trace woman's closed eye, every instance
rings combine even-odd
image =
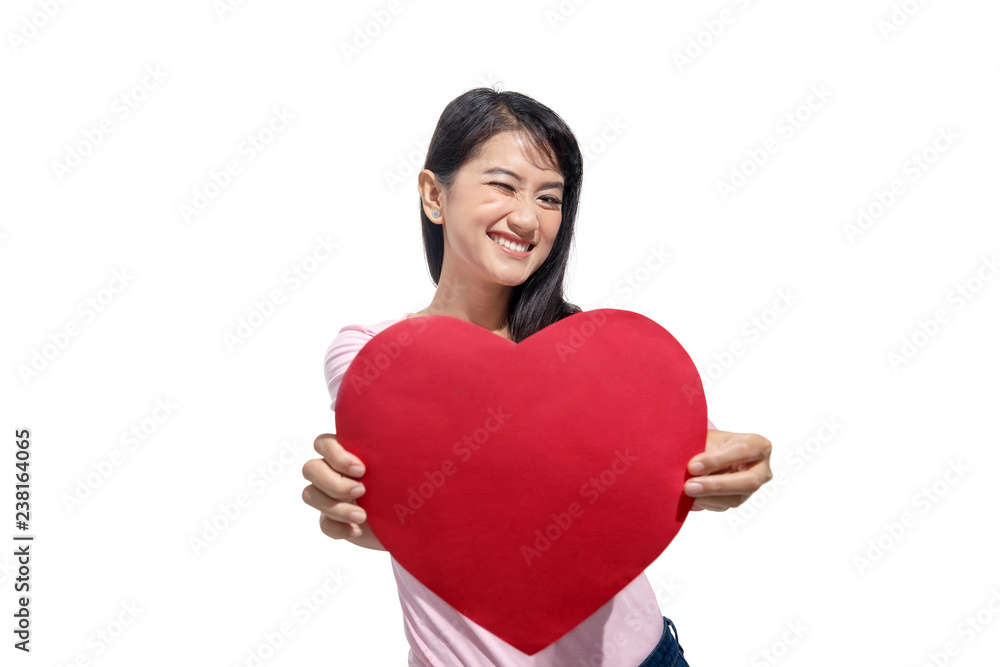
[[[551,196],[546,196],[541,198],[551,204],[557,205],[561,205],[561,200]],[[512,193],[515,189],[510,185],[505,183],[497,182],[490,182],[491,185],[495,185],[509,189]]]

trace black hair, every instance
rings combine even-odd
[[[511,340],[519,342],[550,324],[582,309],[564,299],[563,284],[572,241],[582,181],[583,160],[576,138],[564,120],[548,107],[523,94],[481,87],[467,91],[450,102],[440,116],[429,146],[424,168],[430,170],[445,187],[450,187],[457,171],[469,160],[477,157],[483,144],[495,135],[505,131],[518,131],[528,137],[537,151],[559,166],[564,180],[560,225],[552,248],[547,258],[526,281],[514,287],[505,321]],[[433,223],[427,216],[421,198],[420,212],[426,261],[434,284],[438,285],[443,264],[444,242],[442,225]]]

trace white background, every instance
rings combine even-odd
[[[0,255],[3,372],[2,569],[3,664],[198,665],[246,665],[268,635],[289,621],[295,631],[264,665],[403,665],[407,650],[389,556],[325,538],[300,495],[315,436],[335,429],[321,367],[325,349],[342,325],[383,321],[427,306],[434,291],[422,254],[414,175],[444,105],[469,88],[493,84],[532,96],[564,117],[589,155],[566,294],[585,310],[608,305],[644,313],[671,331],[691,353],[708,385],[709,415],[721,430],[760,433],[772,442],[774,479],[739,511],[693,514],[672,546],[646,571],[692,665],[868,665],[989,664],[1000,651],[1000,581],[993,472],[1000,461],[995,433],[999,281],[987,262],[1000,250],[996,205],[1000,56],[995,35],[1000,6],[990,2],[850,2],[574,3],[404,1],[393,15],[387,3],[247,2],[220,12],[220,3],[50,2],[15,0],[3,5]],[[32,431],[32,653],[13,650],[13,431]],[[251,503],[197,554],[189,541],[243,492]],[[235,348],[225,341],[274,289],[285,299]],[[196,216],[181,215],[230,159],[242,168]],[[295,115],[250,161],[240,145],[267,127],[276,108]],[[306,620],[295,605],[320,591],[330,571],[344,580]],[[142,609],[110,645],[98,641],[130,603]],[[350,58],[342,51],[367,27],[375,36]],[[644,269],[654,247],[672,255],[664,267]],[[298,285],[282,279],[293,266],[315,269]],[[89,478],[100,482],[84,500],[66,503]],[[853,233],[860,206],[880,213]],[[132,428],[147,429],[134,449],[121,438]],[[759,167],[746,160],[766,146],[777,147]],[[310,264],[320,238],[338,247]],[[55,167],[75,151],[86,154],[68,171]],[[157,400],[178,406],[158,423]],[[276,473],[262,486],[255,475],[269,464]],[[104,300],[96,317],[88,316],[87,299]],[[108,478],[93,475],[119,452]],[[87,146],[105,118],[112,130]],[[772,310],[782,290],[792,305]],[[724,198],[719,183],[741,183]],[[122,117],[122,94],[135,106]],[[380,28],[371,12],[392,18]]]

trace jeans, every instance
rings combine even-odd
[[[638,667],[690,667],[683,656],[683,649],[678,642],[676,626],[669,618],[663,617],[664,626],[660,641],[649,655],[642,662]],[[668,632],[668,625],[671,631]]]

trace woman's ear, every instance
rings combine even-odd
[[[418,174],[418,192],[423,202],[423,206],[425,214],[433,223],[442,223],[444,219],[443,207],[444,203],[444,191],[438,182],[435,174],[429,170],[425,169]]]

